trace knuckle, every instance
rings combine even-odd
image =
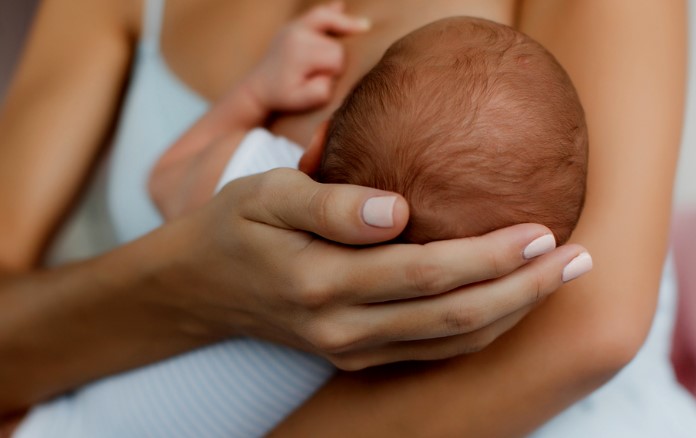
[[[338,75],[344,71],[344,57],[331,48],[324,48],[321,52],[317,54],[314,60],[314,66],[321,70],[321,74],[325,75],[328,78],[334,80]]]
[[[363,364],[362,361],[351,358],[338,357],[334,356],[329,359],[331,362],[337,369],[348,372],[359,371],[367,367],[367,365]]]
[[[471,307],[463,305],[448,311],[445,316],[445,324],[447,329],[454,334],[469,333],[482,325],[482,316],[476,309]]]
[[[293,288],[295,292],[296,300],[297,304],[309,310],[317,310],[325,307],[332,303],[335,293],[331,284],[324,281],[319,276],[313,275],[307,273],[296,280]],[[307,272],[300,269],[299,272]]]
[[[325,51],[325,56],[330,62],[333,67],[338,68],[342,67],[345,58],[345,54],[344,47],[339,43],[335,41],[330,41],[327,45]]]
[[[249,194],[253,189],[250,191],[244,183],[253,180],[248,178],[239,178],[226,183],[219,191],[216,197],[219,199],[230,200],[230,204],[233,205],[248,200]],[[257,185],[252,183],[255,187]]]
[[[488,276],[491,278],[497,278],[502,276],[505,272],[504,268],[504,264],[498,251],[489,251],[485,253],[485,259],[487,263],[488,267]]]
[[[353,338],[345,328],[337,324],[331,323],[324,323],[315,327],[308,339],[314,348],[326,354],[330,357],[337,357],[346,351],[355,343]]]
[[[334,206],[341,199],[337,199],[336,191],[324,189],[318,189],[312,196],[310,203],[310,214],[312,217],[314,222],[320,230],[323,230],[328,233],[332,233],[334,231],[334,225],[332,220],[333,216]]]
[[[533,271],[529,276],[527,287],[529,299],[529,304],[537,302],[544,296],[545,286],[545,279],[543,273],[537,271]]]
[[[444,273],[442,268],[436,264],[419,262],[413,264],[407,269],[406,274],[407,279],[419,293],[426,295],[435,294],[445,291],[445,286]]]
[[[329,100],[331,96],[331,92],[330,87],[328,83],[325,83],[318,87],[317,86],[316,94],[316,98],[324,102]]]
[[[284,173],[286,169],[274,169],[263,174],[258,178],[256,180],[256,186],[254,191],[257,198],[262,198],[275,195],[285,179],[288,176]]]
[[[478,253],[485,266],[483,273],[489,278],[499,278],[509,273],[519,267],[517,251],[514,258],[510,248],[490,247],[485,236],[472,237],[471,242],[482,249]]]

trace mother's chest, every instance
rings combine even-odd
[[[218,98],[232,85],[242,79],[261,58],[279,28],[312,6],[326,2],[317,0],[200,0],[193,2],[189,0],[168,0],[164,20],[161,42],[162,52],[172,70],[192,88],[212,101]],[[389,44],[411,30],[438,19],[454,15],[472,15],[510,24],[514,16],[514,0],[344,0],[349,13],[370,18],[375,26],[369,33],[346,40],[349,53],[349,69],[343,81],[351,84],[376,62]]]

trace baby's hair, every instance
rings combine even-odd
[[[587,133],[583,110],[569,77],[552,55],[534,40],[509,27],[481,19],[454,17],[432,23],[409,34],[391,46],[377,65],[360,81],[333,116],[328,132],[326,148],[317,177],[322,182],[356,184],[402,193],[411,205],[411,219],[402,237],[409,241],[422,243],[434,240],[477,235],[517,223],[532,222],[544,224],[553,231],[559,243],[567,241],[578,220],[584,201],[587,159]]]

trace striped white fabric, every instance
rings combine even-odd
[[[298,406],[332,375],[332,366],[316,357],[266,343],[247,339],[240,339],[210,346],[163,362],[98,381],[75,392],[34,408],[16,434],[16,438],[74,437],[79,438],[111,437],[115,438],[132,437],[190,438],[213,437],[261,437]]]

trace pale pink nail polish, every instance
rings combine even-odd
[[[591,270],[593,266],[592,256],[587,252],[583,252],[572,260],[564,267],[562,275],[562,281],[567,282],[577,278]]]
[[[523,251],[523,257],[528,260],[547,253],[551,251],[556,248],[556,242],[553,234],[545,234],[531,242]]]
[[[362,216],[365,223],[372,226],[382,228],[388,228],[393,227],[394,223],[393,214],[394,207],[396,200],[396,196],[385,196],[383,197],[377,197],[368,199],[363,205]]]

